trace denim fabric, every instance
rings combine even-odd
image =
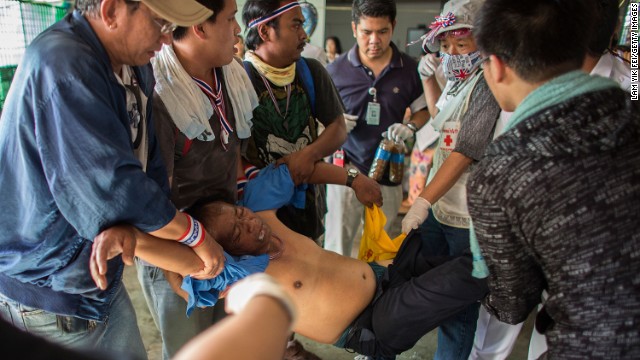
[[[440,324],[438,332],[438,344],[434,359],[439,360],[467,360],[472,349],[479,311],[480,303],[473,303]],[[470,248],[468,229],[453,227],[439,223],[430,209],[429,216],[421,226],[421,237],[423,244],[423,251],[427,254],[435,256],[460,256]],[[462,293],[466,289],[460,289]],[[471,271],[468,276],[471,277]]]
[[[187,302],[172,290],[161,269],[145,265],[136,258],[136,264],[138,279],[141,285],[144,296],[156,326],[159,330],[163,343],[163,359],[167,360],[175,355],[178,350],[187,342],[225,316],[224,307],[224,301],[218,301],[214,307],[196,308],[189,318],[185,314]]]
[[[146,359],[147,355],[137,323],[135,311],[124,286],[119,286],[112,302],[109,316],[105,322],[100,322],[65,316],[59,316],[50,312],[26,306],[0,295],[0,316],[19,329],[44,338],[66,347],[89,351],[108,352],[118,356],[113,358],[125,358]],[[65,330],[60,328],[59,324],[64,324]]]
[[[148,161],[145,173],[139,160],[134,154],[124,88],[116,79],[106,51],[84,17],[75,11],[40,34],[29,46],[14,78],[0,120],[0,183],[5,211],[0,215],[0,272],[0,293],[25,305],[57,313],[101,321],[106,318],[114,288],[120,285],[122,263],[111,262],[108,277],[110,288],[103,292],[96,288],[91,279],[87,260],[91,249],[91,240],[102,230],[119,222],[127,222],[144,231],[155,231],[167,224],[175,215],[175,208],[168,199],[168,179],[160,156],[151,115],[151,96],[154,84],[151,66],[133,68],[140,87],[149,98],[146,111],[148,122]]]

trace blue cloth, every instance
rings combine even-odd
[[[358,116],[357,125],[350,133],[343,146],[346,161],[354,165],[361,173],[368,174],[383,132],[387,130],[389,126],[395,123],[402,123],[406,109],[415,101],[423,98],[423,92],[422,83],[418,74],[416,61],[398,49],[395,44],[391,43],[393,53],[390,63],[377,77],[360,62],[357,43],[349,51],[327,66],[327,70],[340,94],[344,104],[346,113]],[[369,125],[365,122],[368,104],[374,99],[368,92],[373,86],[376,90],[377,100],[380,105],[380,125]],[[392,186],[399,186],[386,178],[379,181],[381,185]]]
[[[175,216],[175,208],[168,199],[169,190],[167,175],[160,155],[151,114],[154,81],[151,66],[133,67],[142,91],[148,96],[147,108],[149,152],[146,174],[134,154],[124,89],[116,79],[106,51],[85,19],[75,11],[40,34],[28,48],[13,80],[0,120],[0,186],[4,211],[0,218],[0,293],[25,305],[60,314],[102,321],[106,319],[111,300],[121,282],[123,265],[119,257],[109,262],[108,289],[101,292],[93,282],[88,268],[92,239],[102,230],[117,223],[127,222],[146,232],[160,229]]]
[[[225,252],[226,264],[221,274],[212,279],[206,280],[200,280],[194,279],[189,276],[185,277],[181,286],[189,295],[186,313],[188,317],[196,307],[207,307],[215,305],[218,299],[220,291],[251,274],[264,271],[268,265],[269,259],[268,255],[233,257]]]
[[[284,164],[277,167],[272,163],[266,167],[261,169],[257,177],[249,181],[244,188],[244,194],[242,199],[238,201],[238,205],[246,207],[255,212],[266,210],[278,209],[286,205],[290,204],[299,209],[305,209],[305,194],[308,184],[302,184],[294,187],[288,167]]]

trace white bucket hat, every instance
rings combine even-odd
[[[473,22],[476,14],[485,0],[450,0],[444,5],[441,15],[435,17],[435,21],[431,23],[429,27],[431,30],[423,36],[423,48],[428,48],[429,51],[434,52],[439,51],[440,47],[437,36],[445,32],[464,28],[473,29]]]
[[[140,1],[150,8],[154,12],[161,17],[166,20],[177,25],[186,27],[199,24],[205,21],[213,15],[213,11],[194,0],[132,0],[135,1]]]

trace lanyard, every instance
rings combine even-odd
[[[286,119],[289,109],[291,92],[292,84],[285,85],[285,89],[287,94],[285,114],[283,116],[281,111],[272,89],[267,79],[261,74],[260,75],[266,87],[277,112],[284,121],[284,126],[288,131],[288,123]]]
[[[226,117],[226,109],[220,80],[217,76],[216,70],[214,68],[213,75],[213,82],[215,86],[215,91],[205,82],[192,76],[192,78],[209,99],[214,110],[218,116],[221,126],[221,143],[224,150],[228,150],[226,145],[229,143],[229,135],[233,132],[233,128],[228,121]]]

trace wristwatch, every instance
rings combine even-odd
[[[413,133],[416,133],[418,131],[417,127],[414,123],[410,122],[409,121],[406,125],[407,127],[413,131]]]
[[[349,168],[347,171],[347,179],[346,186],[348,187],[352,187],[352,184],[354,180],[358,175],[359,173],[357,169],[353,168]]]

